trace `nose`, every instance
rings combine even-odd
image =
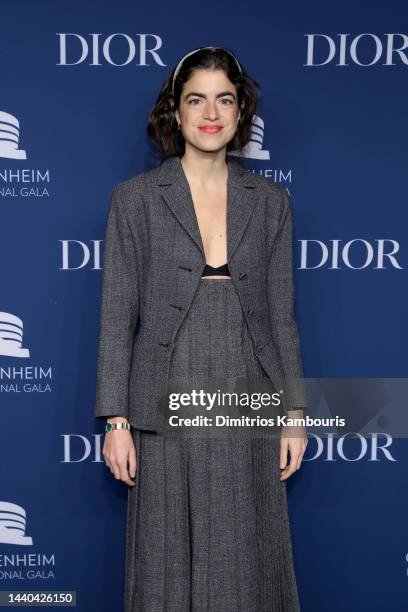
[[[219,115],[218,111],[217,102],[215,101],[207,100],[204,109],[204,116],[205,118],[210,120],[214,120],[218,119]]]

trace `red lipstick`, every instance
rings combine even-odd
[[[204,132],[211,134],[217,133],[223,129],[223,127],[218,125],[205,125],[203,126],[199,126],[199,129]]]

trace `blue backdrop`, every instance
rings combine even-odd
[[[407,81],[408,62],[407,5],[403,1],[361,5],[347,0],[337,5],[319,0],[286,3],[227,1],[215,6],[181,1],[171,7],[161,1],[143,4],[130,1],[2,1],[0,31],[0,251],[1,265],[0,328],[0,370],[2,430],[0,446],[0,590],[69,590],[77,592],[77,610],[107,612],[122,610],[127,486],[115,480],[102,460],[103,423],[94,420],[95,377],[104,235],[112,186],[158,163],[145,132],[147,117],[166,75],[184,53],[198,46],[213,44],[229,47],[262,86],[259,114],[247,154],[249,168],[285,185],[291,195],[293,210],[296,307],[306,377],[403,377],[407,375],[407,162]],[[303,612],[405,612],[408,574],[406,440],[387,438],[387,452],[375,450],[376,436],[345,439],[311,436],[302,469],[287,481],[297,579]],[[338,264],[331,263],[336,239],[339,247]],[[394,255],[381,259],[381,248]]]

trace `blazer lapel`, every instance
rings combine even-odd
[[[242,237],[252,212],[256,205],[259,194],[255,178],[251,172],[246,170],[236,161],[227,157],[228,170],[227,191],[227,259],[229,263]],[[157,183],[161,188],[161,195],[180,223],[188,233],[200,251],[205,263],[205,254],[194,206],[190,187],[178,156],[173,156],[164,160],[159,168]]]

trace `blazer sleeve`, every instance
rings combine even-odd
[[[280,186],[281,208],[281,217],[274,240],[268,264],[268,301],[274,339],[281,358],[284,376],[283,384],[284,394],[284,402],[287,410],[303,409],[308,406],[307,396],[305,386],[298,329],[294,314],[295,306],[293,274],[293,258],[292,253],[293,233],[291,203],[286,189]]]
[[[112,193],[105,238],[101,301],[99,323],[99,339],[97,363],[96,386],[95,418],[114,416],[129,417],[128,398],[129,378],[135,329],[139,314],[139,290],[137,256],[137,251],[132,234],[124,199],[119,186],[115,186]]]

